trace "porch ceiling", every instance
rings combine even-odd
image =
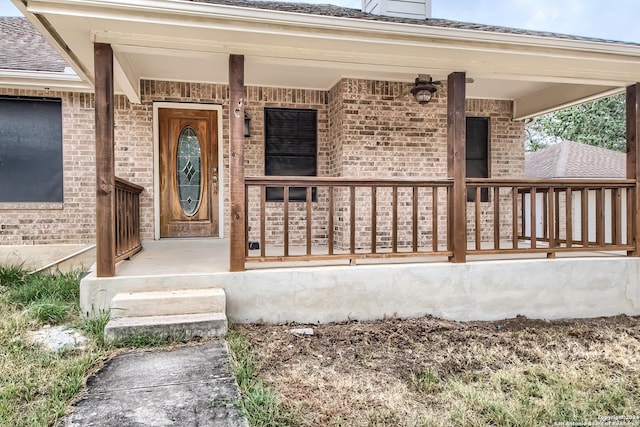
[[[228,83],[228,54],[245,54],[245,84],[250,85],[328,90],[343,77],[412,82],[418,73],[429,73],[436,79],[444,79],[452,71],[464,71],[476,81],[467,85],[467,97],[514,100],[514,118],[524,118],[620,90],[640,77],[640,46],[498,33],[308,15],[175,0],[12,0],[45,35],[83,79],[93,82],[93,42],[109,43],[113,47],[115,59],[116,90],[127,95],[134,102],[139,102],[139,80],[144,79]]]

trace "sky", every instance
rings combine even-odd
[[[497,25],[531,30],[548,31],[566,34],[640,43],[640,26],[636,20],[640,14],[640,0],[460,0],[432,0],[432,17],[484,24]],[[296,2],[311,3],[330,3],[346,7],[361,8],[361,0],[295,0]],[[19,16],[19,13],[10,0],[0,0],[0,16]]]

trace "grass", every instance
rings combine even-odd
[[[256,377],[257,369],[254,359],[249,349],[245,337],[234,328],[230,328],[227,337],[230,352],[232,372],[239,385],[241,397],[238,403],[242,411],[249,421],[251,426],[262,427],[285,427],[297,423],[296,414],[293,410],[284,407],[280,402],[275,392]]]
[[[26,339],[27,333],[48,324],[73,323],[80,324],[78,305],[79,273],[38,274],[30,275],[20,266],[0,266],[0,426],[51,426],[58,418],[66,413],[69,403],[82,389],[86,374],[107,355],[108,350],[92,341],[84,351],[51,353],[28,343]]]
[[[460,323],[431,318],[323,325],[314,325],[314,336],[297,337],[288,332],[289,326],[246,325],[237,327],[237,333],[245,337],[247,347],[243,351],[252,364],[251,377],[273,393],[282,408],[295,408],[296,417],[290,420],[290,426],[429,426],[478,427],[482,426],[529,427],[597,423],[605,420],[640,427],[640,317],[620,317],[548,322],[519,318],[496,322],[478,322]]]
[[[496,426],[530,427],[548,425],[606,422],[640,426],[640,318],[620,316],[616,318],[547,322],[519,318],[498,322],[455,323],[432,318],[326,325],[314,325],[314,336],[294,336],[288,332],[289,326],[238,326],[231,329],[228,336],[233,372],[242,390],[238,404],[253,426],[449,426],[453,427]],[[78,273],[29,275],[19,266],[0,266],[0,426],[45,426],[54,424],[67,410],[70,401],[82,390],[85,375],[118,347],[147,347],[182,342],[179,338],[170,341],[140,335],[114,343],[103,342],[103,329],[109,318],[106,313],[88,320],[81,317],[78,309]],[[50,353],[26,342],[27,332],[58,323],[71,324],[84,331],[91,341],[84,351]],[[225,406],[230,402],[211,402]]]

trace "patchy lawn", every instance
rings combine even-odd
[[[295,336],[288,332],[293,326],[247,325],[234,328],[246,338],[258,381],[274,391],[287,415],[287,425],[316,426],[530,426],[574,425],[596,421],[602,424],[640,426],[640,317],[619,317],[548,322],[519,318],[496,322],[452,322],[431,318],[323,325],[315,325],[313,336]]]
[[[70,351],[50,352],[28,343],[26,337],[29,332],[37,330],[43,326],[69,323],[84,326],[79,320],[78,297],[79,273],[29,275],[21,267],[0,266],[0,426],[45,426],[54,424],[58,418],[66,413],[70,401],[82,390],[86,374],[106,356],[106,351],[90,340],[83,351]]]

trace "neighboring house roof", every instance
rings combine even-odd
[[[617,151],[570,141],[564,141],[535,152],[525,153],[525,178],[603,178],[624,179],[626,175],[626,154]]]
[[[536,31],[464,22],[444,19],[430,18],[423,20],[378,15],[364,12],[358,9],[349,8],[326,4],[289,3],[273,1],[235,0],[188,0],[195,2],[261,9],[281,11],[314,15],[378,21],[411,24],[420,24],[425,26],[508,34],[523,35],[572,40],[599,42],[640,46],[640,44],[634,43],[562,34],[550,32]]]
[[[63,73],[68,65],[38,31],[24,17],[0,17],[0,69],[27,71],[58,72]]]

